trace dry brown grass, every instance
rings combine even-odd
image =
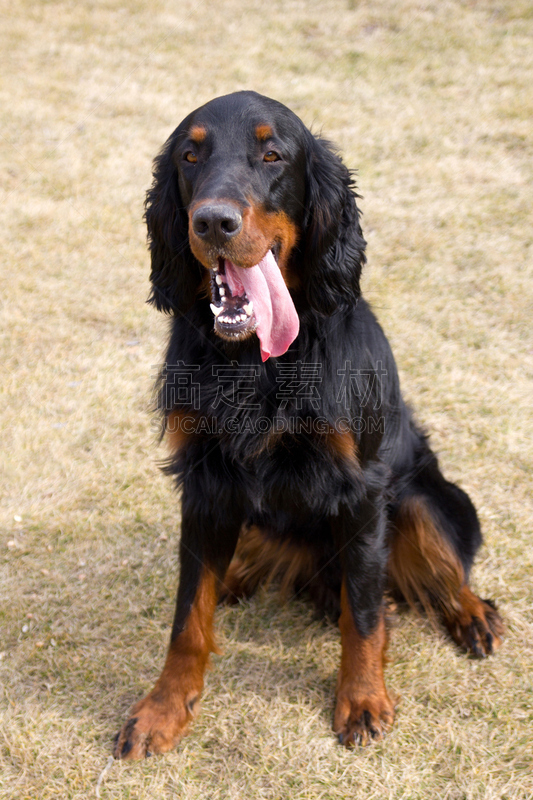
[[[470,662],[420,620],[400,615],[393,631],[387,684],[402,698],[395,730],[382,745],[349,754],[338,747],[329,731],[339,647],[336,631],[312,621],[308,610],[296,602],[282,607],[267,593],[246,606],[217,612],[224,655],[214,658],[199,722],[183,745],[167,757],[112,767],[101,786],[101,798],[317,799],[520,800],[533,797],[532,584],[532,351],[531,332],[533,165],[533,17],[530,0],[374,0],[202,1],[15,2],[7,5],[0,32],[2,280],[2,486],[0,550],[3,601],[0,797],[24,800],[92,797],[110,750],[110,740],[131,702],[149,688],[163,660],[175,591],[178,514],[170,483],[159,474],[148,408],[154,366],[161,360],[166,323],[143,304],[149,285],[141,210],[153,155],[186,112],[217,94],[248,87],[276,97],[339,143],[350,166],[358,166],[370,262],[364,285],[395,348],[405,391],[430,429],[449,476],[460,481],[478,504],[487,541],[474,570],[476,590],[497,600],[508,622],[507,640],[498,656],[481,663]]]

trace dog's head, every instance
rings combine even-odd
[[[313,136],[294,113],[278,102],[252,92],[240,92],[215,99],[190,114],[172,134],[155,162],[153,185],[147,195],[146,216],[152,260],[152,301],[161,311],[185,313],[200,296],[208,283],[215,330],[220,337],[235,342],[258,333],[264,358],[284,352],[298,333],[298,318],[292,298],[326,315],[358,298],[360,273],[365,254],[352,177],[326,140]]]

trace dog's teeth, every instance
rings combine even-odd
[[[224,297],[225,295],[225,289],[221,287],[219,289],[219,293],[221,297]]]
[[[218,307],[213,304],[210,304],[210,307],[215,317],[218,317],[221,313],[223,309],[221,308],[223,307]]]
[[[253,301],[250,301],[249,303],[243,306],[243,310],[245,311],[248,316],[251,316],[253,311]]]
[[[217,274],[216,277],[216,282],[220,287],[223,283],[223,279],[221,275]]]
[[[219,322],[226,324],[232,325],[236,325],[240,323],[245,321],[248,317],[244,314],[228,315],[227,314],[221,315],[222,308],[211,305],[213,312],[216,316]],[[213,309],[217,309],[217,313],[215,314],[215,311]]]

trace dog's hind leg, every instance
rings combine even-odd
[[[279,583],[281,592],[286,595],[294,592],[299,584],[308,582],[312,577],[315,567],[314,559],[309,549],[297,545],[288,540],[281,540],[267,534],[253,524],[242,530],[234,557],[222,582],[220,601],[230,604],[235,603],[242,599],[250,598],[260,586],[267,587],[274,583]]]
[[[476,511],[468,496],[460,488],[445,480],[440,472],[436,457],[427,449],[422,468],[415,475],[392,510],[390,522],[391,533],[388,569],[392,585],[397,588],[412,607],[423,606],[431,619],[442,622],[455,642],[473,656],[482,657],[492,653],[499,647],[503,634],[503,623],[493,602],[477,597],[468,586],[468,577],[475,553],[481,543],[481,535]]]

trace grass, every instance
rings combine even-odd
[[[180,512],[169,481],[161,476],[148,407],[155,368],[162,358],[167,323],[145,305],[149,275],[141,210],[154,154],[186,113],[217,94],[250,87],[283,101],[313,127],[338,142],[349,166],[358,167],[369,259],[364,286],[395,348],[405,392],[430,432],[448,475],[469,490],[479,509],[486,539],[473,575],[477,592],[497,599],[509,629],[501,653],[481,664],[467,660],[421,619],[399,614],[392,632],[388,685],[401,699],[395,728],[384,744],[351,754],[339,749],[330,732],[339,644],[336,629],[314,622],[305,605],[280,605],[270,593],[217,614],[223,654],[214,658],[199,719],[190,737],[173,753],[140,764],[114,764],[98,787],[101,798],[221,798],[413,800],[524,800],[533,796],[532,575],[533,350],[531,342],[533,161],[533,17],[528,0],[360,2],[331,0],[156,2],[103,0],[85,3],[14,1],[0,29],[0,153],[2,238],[0,419],[2,432],[0,525],[1,613],[0,798],[72,800],[93,797],[110,751],[110,741],[132,701],[152,685],[164,657],[175,591]]]

